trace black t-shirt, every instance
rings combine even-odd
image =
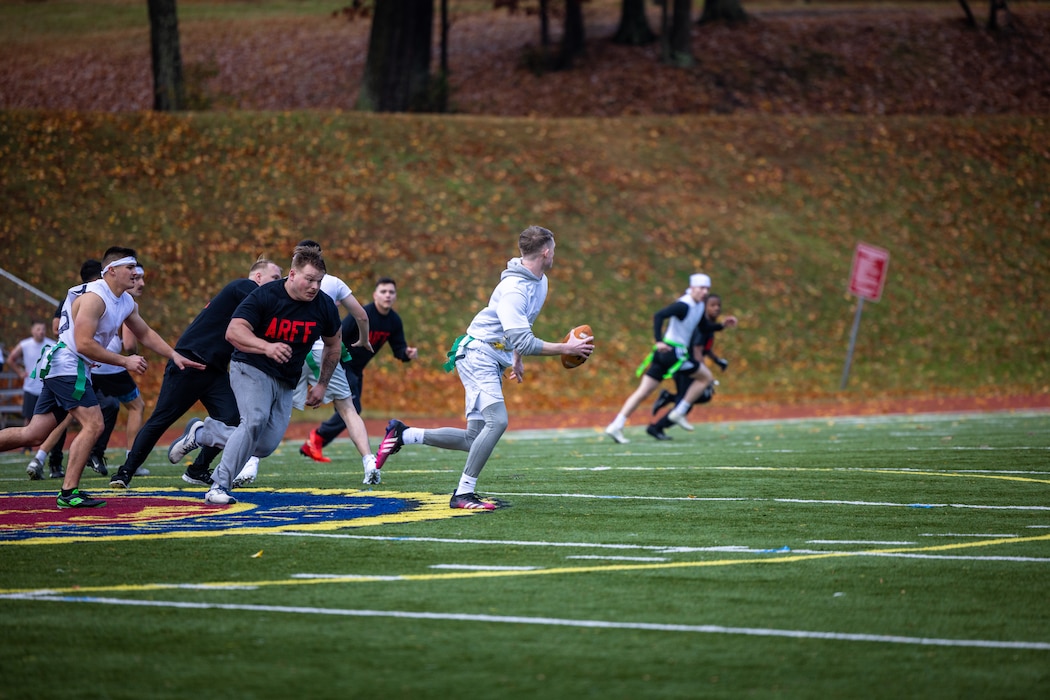
[[[259,286],[252,280],[247,278],[233,281],[225,286],[204,308],[183,332],[175,346],[175,350],[181,354],[194,357],[214,368],[225,370],[229,363],[234,347],[224,338],[230,320],[239,304]]]
[[[312,301],[296,301],[289,296],[285,288],[286,278],[260,286],[245,298],[231,316],[248,322],[257,337],[270,342],[284,342],[292,348],[292,356],[287,363],[277,363],[265,355],[234,350],[232,359],[252,366],[292,387],[298,383],[303,364],[315,341],[320,337],[330,337],[338,334],[340,329],[339,315],[335,304],[327,294],[319,291]]]
[[[356,319],[351,315],[347,315],[342,322],[342,336],[343,342],[351,356],[351,361],[343,364],[360,376],[364,368],[388,341],[395,357],[403,362],[410,361],[406,353],[407,345],[400,316],[392,309],[385,315],[379,313],[373,302],[364,305],[369,321],[369,339],[374,351],[370,353],[366,348],[351,347],[359,338],[359,331]]]

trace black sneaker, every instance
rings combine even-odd
[[[661,390],[661,391],[654,403],[651,411],[651,415],[655,415],[661,408],[673,402],[675,396],[666,390]]]
[[[104,455],[100,455],[92,454],[89,459],[89,466],[100,475],[105,476],[109,474]]]
[[[65,474],[61,464],[55,465],[53,463],[50,467],[50,478],[55,479],[60,479],[64,478]]]
[[[65,496],[60,493],[57,498],[57,507],[61,509],[74,508],[92,508],[106,506],[106,501],[93,498],[86,494],[79,491],[79,489],[73,489],[71,495]]]
[[[111,488],[128,489],[132,476],[127,472],[123,471],[123,469],[119,469],[111,479],[109,485]]]
[[[182,476],[182,480],[190,484],[206,486],[210,486],[214,483],[211,477],[212,472],[206,469],[202,471],[193,470],[191,465],[191,468],[188,468]]]
[[[649,425],[646,430],[647,433],[654,438],[661,441],[667,441],[674,439],[670,436],[666,435],[662,429],[655,425]]]
[[[404,444],[403,439],[403,433],[409,427],[402,422],[396,419],[391,419],[388,423],[385,435],[376,452],[376,463],[375,467],[378,471],[382,467],[389,456],[398,452]]]
[[[493,503],[480,500],[474,492],[470,493],[457,495],[453,493],[450,503],[450,508],[455,509],[484,510],[495,510],[497,506]]]

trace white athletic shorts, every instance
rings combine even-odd
[[[456,360],[456,368],[465,390],[465,412],[467,420],[484,420],[481,411],[492,404],[505,402],[502,389],[504,367],[487,353],[471,346],[481,341],[473,341],[466,349],[465,354]]]
[[[352,399],[352,393],[344,371],[341,365],[337,364],[329,383],[323,400],[326,404],[338,399]],[[303,363],[302,371],[297,385],[293,393],[293,407],[298,410],[304,410],[309,387],[317,383],[318,373],[311,367],[311,363],[308,361]],[[310,351],[315,364],[319,367],[323,348],[316,347]]]

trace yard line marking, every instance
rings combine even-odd
[[[1006,538],[1017,537],[1020,535],[1014,534],[991,534],[969,533],[921,533],[919,537],[965,537],[988,538]]]
[[[544,568],[536,566],[496,566],[474,565],[448,564],[429,565],[428,568],[435,569],[465,570],[474,571],[534,571]]]
[[[1050,534],[1012,539],[998,539],[927,546],[913,549],[892,548],[867,551],[840,551],[809,553],[790,552],[786,549],[772,551],[773,556],[749,558],[677,562],[617,564],[588,566],[544,568],[526,571],[470,571],[447,573],[408,574],[386,577],[385,581],[425,582],[499,577],[654,571],[661,570],[740,566],[759,564],[782,564],[843,557],[925,553],[1026,542],[1045,542],[1050,540]],[[0,589],[0,599],[21,598],[34,595],[72,595],[108,591],[153,591],[176,587],[170,584],[121,584],[112,586],[91,586],[47,589]],[[286,579],[240,582],[236,584],[262,587],[320,584],[339,581],[354,582],[376,581],[378,577],[363,575],[337,579]],[[229,585],[229,581],[199,585],[220,587]]]
[[[200,603],[180,601],[139,600],[88,596],[23,596],[25,600],[184,609],[189,610],[212,610],[384,618],[502,624],[514,624],[561,627],[687,633],[741,635],[752,636],[930,646],[1050,651],[1050,642],[973,639],[958,639],[766,628],[735,627],[716,625],[693,625],[536,617],[487,615],[483,614],[418,612],[244,604]]]
[[[664,497],[656,496],[618,495],[570,493],[508,492],[485,491],[483,495],[507,497],[579,498],[583,499],[616,500],[688,501],[703,502],[732,502],[736,501],[790,503],[821,505],[849,505],[879,507],[942,508],[951,508],[985,510],[1019,510],[1050,511],[1050,506],[996,505],[963,504],[959,503],[918,503],[878,502],[847,500],[823,499],[758,498],[748,497],[714,497],[670,496]]]
[[[904,558],[942,560],[975,561],[997,561],[1022,563],[1050,563],[1050,558],[1044,557],[1000,556],[989,555],[985,556],[941,555],[919,553],[913,554],[900,552],[893,553],[860,552],[861,556]]]
[[[669,560],[665,557],[638,557],[616,556],[586,555],[569,555],[564,558],[572,560],[604,560],[627,561],[652,562],[664,562]]]
[[[870,545],[890,546],[893,545],[915,545],[917,542],[905,541],[880,541],[858,540],[807,540],[807,544],[847,544]]]

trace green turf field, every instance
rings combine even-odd
[[[159,448],[129,492],[107,491],[108,481],[89,472],[81,484],[110,501],[105,509],[76,513],[79,524],[60,523],[51,483],[27,481],[21,454],[0,454],[0,511],[11,517],[10,498],[42,493],[32,530],[4,525],[0,533],[0,698],[92,697],[127,698],[603,697],[1035,698],[1050,688],[1050,413],[1032,412],[703,424],[662,444],[631,427],[629,445],[617,445],[595,430],[508,433],[482,476],[478,492],[505,505],[495,512],[451,516],[446,503],[462,465],[462,454],[409,445],[388,461],[380,487],[362,487],[359,460],[346,440],[329,446],[332,464],[309,463],[290,442],[262,464],[259,482],[237,492],[242,502],[228,509],[203,507],[201,487],[187,487]],[[375,514],[376,504],[408,504],[407,512]],[[134,516],[120,514],[137,499],[155,504]]]

